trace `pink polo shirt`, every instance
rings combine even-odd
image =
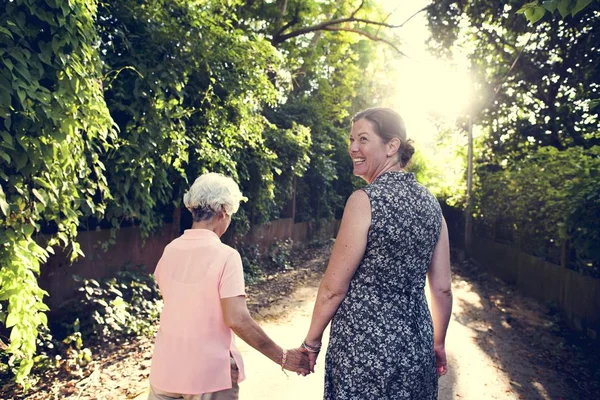
[[[164,306],[160,319],[160,326],[156,337],[150,377],[150,384],[161,391],[183,394],[203,394],[231,388],[230,352],[235,360],[239,369],[239,382],[245,379],[243,361],[234,341],[234,333],[225,325],[220,300],[224,298],[245,295],[245,288],[241,257],[237,251],[222,243],[214,232],[203,229],[190,229],[167,245],[155,271],[155,275],[164,301]]]

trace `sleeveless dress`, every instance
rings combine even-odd
[[[326,360],[325,400],[383,400],[406,399],[422,400],[437,399],[437,378],[433,345],[433,326],[424,291],[426,274],[441,230],[442,213],[438,201],[428,190],[418,183],[412,173],[387,171],[363,189],[370,199],[372,219],[365,254],[351,281],[347,294],[333,318]]]

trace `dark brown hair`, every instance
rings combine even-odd
[[[409,162],[415,151],[412,140],[408,139],[404,122],[400,115],[392,109],[386,108],[370,108],[356,114],[352,120],[352,124],[359,120],[364,119],[369,121],[374,124],[376,134],[382,139],[385,144],[394,138],[400,139],[400,147],[398,151],[398,160],[401,167],[405,167]]]

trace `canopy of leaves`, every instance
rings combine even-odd
[[[532,28],[509,6],[503,6],[502,2],[468,3],[446,1],[437,3],[430,10],[430,22],[433,32],[434,45],[441,51],[454,45],[462,45],[472,48],[471,58],[473,67],[488,85],[482,87],[481,103],[485,109],[476,117],[481,124],[490,128],[490,134],[484,150],[484,158],[491,162],[498,162],[524,153],[537,147],[550,145],[562,149],[575,145],[587,147],[600,143],[597,112],[590,110],[590,103],[599,96],[600,75],[598,37],[600,17],[594,5],[572,18],[545,21]],[[485,102],[496,93],[493,104]],[[462,39],[457,40],[459,32]]]
[[[435,2],[428,17],[433,36],[431,44],[439,53],[448,55],[456,45],[469,50],[472,68],[486,83],[479,88],[479,105],[473,108],[474,118],[486,135],[476,152],[476,169],[479,179],[476,191],[479,197],[477,217],[485,224],[493,224],[502,215],[503,226],[508,227],[508,236],[521,240],[539,238],[543,243],[567,241],[586,262],[580,265],[598,267],[600,260],[588,245],[595,239],[591,225],[599,220],[592,193],[600,193],[595,171],[598,155],[596,146],[600,144],[597,102],[600,88],[600,12],[598,2],[586,2],[586,7],[569,8],[569,14],[560,12],[565,18],[543,18],[533,27],[515,11],[524,4],[514,1],[465,2],[448,0]],[[578,201],[593,208],[583,213]],[[572,187],[571,185],[585,185],[586,189]],[[584,198],[579,197],[578,190],[583,190]]]
[[[263,131],[271,126],[262,114],[263,107],[278,100],[277,79],[283,58],[264,38],[238,28],[235,18],[235,2],[215,2],[163,1],[157,0],[141,3],[134,1],[107,2],[99,8],[100,32],[102,39],[101,50],[106,67],[106,102],[120,130],[118,147],[104,159],[110,166],[108,180],[115,197],[106,216],[116,226],[123,218],[136,219],[147,233],[161,225],[165,214],[169,214],[175,206],[179,206],[182,193],[198,174],[208,171],[220,171],[240,180],[245,189],[250,180],[244,160],[260,166],[260,173],[253,182],[257,190],[272,200],[272,168],[276,155],[266,146]],[[248,208],[265,207],[259,198],[254,197]]]

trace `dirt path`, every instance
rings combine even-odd
[[[479,308],[481,303],[479,296],[472,292],[468,284],[458,281],[454,286],[456,306],[448,338],[449,374],[440,380],[440,399],[508,399],[519,398],[511,383],[511,377],[493,357],[477,345],[477,339],[482,331],[488,336],[488,326],[477,319],[464,324],[467,307]],[[286,399],[318,399],[322,397],[324,370],[323,365],[318,365],[316,374],[305,378],[290,374],[289,379],[270,361],[241,341],[239,345],[245,361],[248,378],[241,386],[241,397],[249,399],[277,400]],[[286,313],[277,320],[261,324],[267,333],[282,346],[293,347],[302,341],[310,321],[310,317],[316,294],[316,287],[306,287],[297,291],[286,305]],[[561,388],[548,387],[554,380],[539,384],[539,392],[526,391],[526,398],[556,399],[556,395],[549,397],[547,392],[562,393]],[[506,360],[511,364],[516,364],[515,360]]]
[[[503,283],[466,266],[455,270],[453,283],[454,303],[453,315],[447,340],[449,373],[440,379],[439,399],[480,399],[596,399],[598,376],[582,367],[585,358],[580,348],[569,348],[563,339],[554,332],[558,323],[547,314],[548,310],[537,302],[514,293]],[[315,374],[305,378],[291,374],[287,378],[276,365],[241,341],[239,345],[245,360],[248,378],[241,386],[241,397],[248,399],[278,400],[322,399],[324,371],[322,361]],[[317,282],[313,281],[294,292],[287,300],[278,302],[275,306],[263,310],[263,314],[270,317],[261,324],[272,338],[282,346],[293,347],[301,343],[308,327],[317,289]],[[572,365],[563,365],[567,358]],[[578,376],[580,381],[573,381],[573,376]]]
[[[439,398],[443,400],[454,399],[509,399],[580,400],[600,398],[600,358],[587,341],[565,340],[569,333],[550,309],[513,291],[510,287],[484,273],[474,265],[455,266],[453,273],[454,310],[447,341],[449,373],[440,379]],[[328,250],[311,250],[296,258],[294,270],[271,275],[265,281],[248,289],[250,310],[268,334],[281,345],[289,348],[299,346],[308,328],[318,284],[328,258]],[[147,337],[102,350],[103,356],[93,362],[88,375],[65,382],[53,382],[44,389],[28,394],[27,399],[146,399],[152,347],[152,340]],[[248,379],[240,385],[242,399],[255,400],[294,400],[321,399],[323,391],[323,358],[317,365],[316,373],[305,378],[290,374],[287,378],[279,367],[238,339],[238,345],[244,357]]]

